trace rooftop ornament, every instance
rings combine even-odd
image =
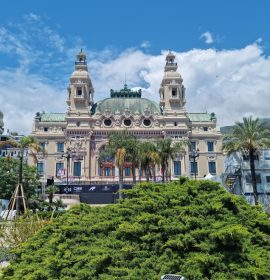
[[[137,91],[132,91],[132,90],[128,88],[127,84],[124,84],[124,88],[118,91],[114,91],[112,88],[110,91],[111,98],[141,98],[141,89],[140,89]]]

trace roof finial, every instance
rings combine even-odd
[[[82,49],[81,47],[81,51],[82,53]]]
[[[125,86],[126,84],[126,71],[125,73]]]
[[[171,54],[171,49],[169,49],[169,53]]]

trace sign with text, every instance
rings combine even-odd
[[[89,185],[76,185],[62,186],[58,186],[61,194],[69,193],[70,194],[90,193],[114,193],[118,192],[119,186],[118,184],[104,184],[102,185],[93,184]],[[132,187],[132,185],[125,185],[127,184],[123,185],[123,189],[131,189]]]

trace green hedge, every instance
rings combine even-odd
[[[190,181],[182,180],[182,185],[178,182],[173,182],[166,185],[149,183],[137,185],[133,190],[127,191],[128,197],[118,204],[105,207],[91,207],[83,204],[70,210],[52,224],[47,226],[43,229],[17,251],[11,265],[4,272],[3,279],[25,279],[30,280],[61,279],[65,280],[74,279],[127,279],[160,279],[161,275],[168,273],[178,273],[184,275],[188,280],[195,279],[270,279],[270,221],[268,216],[258,208],[248,205],[244,199],[228,193],[216,183],[208,181]]]

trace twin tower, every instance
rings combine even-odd
[[[70,117],[80,114],[82,116],[89,116],[91,113],[91,109],[94,104],[94,89],[89,75],[85,53],[81,50],[77,55],[77,59],[75,63],[75,69],[70,78],[70,84],[68,88],[68,95],[67,102],[68,108],[67,112]],[[183,80],[181,76],[177,71],[177,62],[175,62],[175,56],[170,50],[166,57],[166,62],[164,72],[164,76],[161,83],[159,91],[160,99],[160,104],[163,114],[168,115],[178,113],[184,113],[185,111],[184,107],[186,102],[185,95],[185,88],[182,84]]]

